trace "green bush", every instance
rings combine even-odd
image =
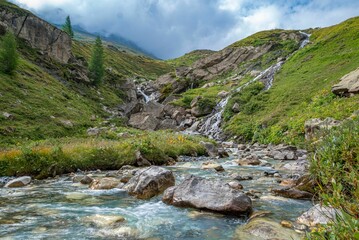
[[[1,71],[7,74],[13,74],[13,73],[16,69],[18,65],[18,61],[17,44],[16,39],[13,33],[9,32],[8,31],[2,39],[0,54]]]
[[[354,239],[359,239],[359,156],[359,118],[357,117],[352,121],[348,121],[336,129],[329,131],[321,142],[315,146],[315,150],[310,165],[310,171],[312,175],[316,180],[319,186],[317,189],[324,204],[338,209],[341,213],[338,220],[311,234],[308,238],[315,239]]]

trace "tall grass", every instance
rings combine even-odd
[[[24,146],[4,150],[0,152],[0,176],[10,176],[31,175],[39,179],[76,171],[77,169],[86,170],[115,170],[124,165],[130,164],[134,164],[136,159],[136,152],[140,151],[142,155],[154,164],[159,165],[164,164],[171,158],[175,158],[180,155],[203,155],[207,152],[199,142],[204,139],[198,137],[186,136],[169,132],[159,131],[161,132],[145,132],[123,139],[114,140],[99,138],[75,139],[61,139],[49,141],[35,142],[30,143]]]
[[[312,233],[309,238],[312,239],[359,239],[359,116],[352,121],[348,121],[340,127],[330,131],[324,139],[317,146],[311,162],[310,171],[317,181],[319,186],[317,189],[324,204],[336,208],[339,213],[335,221]]]

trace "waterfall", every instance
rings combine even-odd
[[[137,89],[138,93],[139,93],[144,97],[145,103],[147,103],[151,101],[152,100],[151,97],[150,97],[143,92],[139,86]]]
[[[309,37],[310,39],[311,34],[310,34],[300,31],[300,32],[304,37],[305,35],[305,39],[301,42],[300,49],[304,48],[308,43],[310,43]]]
[[[222,115],[230,97],[228,96],[220,101],[215,108],[211,116],[207,118],[207,119],[202,126],[199,131],[201,133],[209,137],[214,139],[218,139],[222,133],[221,129]]]
[[[222,117],[225,108],[231,96],[229,96],[220,101],[216,106],[211,115],[207,117],[203,124],[199,130],[200,133],[211,138],[215,139],[219,139],[222,133],[221,127]],[[280,70],[285,61],[286,60],[282,60],[271,66],[260,73],[259,75],[248,82],[242,85],[235,90],[235,92],[239,92],[249,85],[257,81],[262,81],[265,85],[265,90],[269,90],[273,84],[275,73]],[[303,48],[309,43],[310,34],[303,32],[299,32],[306,38],[301,42],[299,50]],[[287,57],[287,59],[294,54],[293,53]]]
[[[220,101],[216,106],[214,110],[210,116],[206,119],[204,123],[201,127],[199,131],[202,134],[214,139],[218,139],[222,133],[221,127],[222,117],[225,108],[230,98],[230,95]],[[265,84],[265,90],[269,90],[271,88],[274,78],[275,73],[280,69],[284,62],[285,61],[280,61],[263,71],[256,77],[236,89],[235,92],[239,92],[249,85],[257,81],[262,80]]]

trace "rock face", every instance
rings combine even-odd
[[[208,180],[200,177],[192,176],[188,176],[182,183],[177,186],[172,187],[166,190],[163,196],[163,202],[179,207],[192,207],[200,209],[218,212],[231,215],[241,216],[250,214],[252,210],[252,206],[251,199],[239,190],[232,189],[229,185],[218,180]]]
[[[332,92],[337,95],[344,96],[350,96],[359,93],[359,68],[357,68],[357,69],[351,72],[340,79],[340,82],[332,87]]]
[[[155,166],[151,166],[153,167],[146,168],[137,172],[134,177],[130,179],[128,183],[122,188],[127,190],[130,195],[134,195],[139,199],[148,199],[160,194],[168,188],[175,184],[175,180],[174,176],[172,172],[163,168]]]
[[[15,33],[16,36],[21,38],[27,41],[30,46],[35,49],[39,50],[39,52],[52,58],[62,63],[67,63],[72,56],[71,51],[71,39],[68,34],[39,18],[27,11],[16,8],[1,6],[0,9],[0,22]]]
[[[233,239],[238,239],[238,240],[242,239],[263,240],[271,239],[282,240],[289,240],[287,239],[297,240],[302,239],[303,236],[300,235],[293,230],[288,229],[283,227],[278,223],[274,222],[271,220],[264,218],[255,218],[248,223],[244,225],[237,228],[235,235]]]
[[[334,220],[336,216],[336,212],[334,208],[320,206],[320,204],[317,204],[299,217],[297,218],[297,222],[301,224],[305,225],[309,227],[313,227],[319,224],[328,224],[329,222]]]
[[[17,178],[8,182],[5,186],[7,188],[12,188],[23,187],[31,183],[31,177],[27,176],[22,177],[18,178]]]
[[[229,47],[209,55],[197,61],[189,67],[182,67],[177,69],[175,73],[171,73],[161,76],[154,84],[154,88],[158,90],[164,89],[169,90],[173,93],[179,93],[189,87],[193,82],[195,85],[198,80],[209,80],[221,74],[231,70],[236,69],[241,62],[253,60],[257,59],[273,49],[273,42],[256,47],[251,46],[233,47]],[[298,33],[282,33],[281,39],[292,40],[298,42],[302,39],[302,35]],[[187,79],[190,81],[179,81],[182,79]]]

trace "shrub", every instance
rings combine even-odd
[[[315,147],[315,152],[312,158],[310,168],[311,173],[318,183],[319,187],[317,189],[324,204],[338,209],[341,213],[338,220],[325,226],[323,231],[316,231],[308,237],[312,239],[354,239],[359,239],[359,172],[359,118],[357,117],[352,121],[348,121],[341,126],[327,133],[326,137]]]
[[[18,62],[17,44],[16,39],[13,33],[9,32],[5,34],[5,35],[2,39],[0,55],[1,71],[7,74],[12,74],[15,70],[17,68]]]

